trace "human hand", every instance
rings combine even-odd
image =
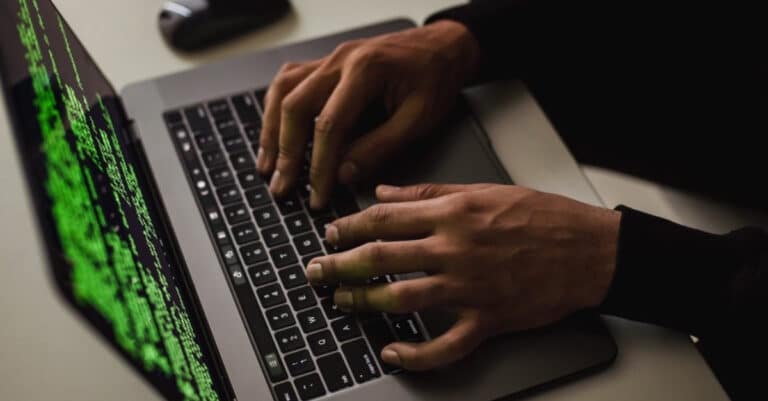
[[[326,229],[326,240],[342,248],[357,247],[341,253],[314,258],[307,267],[307,278],[314,284],[342,283],[333,298],[343,311],[374,310],[393,313],[407,313],[431,307],[454,307],[460,317],[455,325],[439,337],[424,343],[393,343],[383,348],[381,357],[385,362],[411,370],[423,370],[445,365],[466,355],[486,338],[502,333],[539,327],[555,322],[576,311],[599,305],[604,298],[613,276],[620,219],[620,212],[588,205],[560,196],[515,186],[479,184],[475,185],[420,185],[403,188],[379,186],[376,197],[382,202],[359,213],[335,221]],[[426,277],[370,286],[361,285],[368,278],[379,275],[416,272],[428,272]]]
[[[277,196],[285,195],[295,183],[301,169],[307,142],[313,135],[310,175],[310,207],[324,208],[337,180],[344,184],[349,184],[367,175],[420,134],[428,132],[450,108],[461,88],[476,68],[478,53],[477,45],[468,30],[458,22],[441,21],[426,26],[367,39],[344,43],[327,57],[310,62],[285,64],[276,76],[266,95],[263,127],[257,159],[257,167],[262,174],[273,174],[269,189]],[[345,147],[345,140],[362,112],[376,100],[384,101],[389,117],[387,121]]]

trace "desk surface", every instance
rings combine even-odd
[[[3,110],[0,114],[0,185],[5,189],[0,196],[0,314],[4,321],[0,328],[0,399],[156,400],[161,398],[135,374],[52,294],[53,288],[43,268],[44,264],[33,224],[34,220],[24,191],[21,172]],[[151,0],[118,1],[58,0],[56,4],[116,87],[157,75],[169,73],[235,54],[295,41],[396,16],[406,16],[420,22],[431,12],[456,2],[448,0],[391,0],[386,2],[351,0],[293,0],[295,11],[278,24],[201,55],[179,55],[169,50],[161,41],[156,30],[155,19],[160,2]],[[686,336],[663,329],[616,319],[608,320],[620,348],[620,355],[616,363],[606,371],[531,397],[543,401],[574,400],[726,400],[724,393]],[[768,218],[753,212],[736,210],[655,185],[593,168],[584,169],[608,207],[624,203],[688,224],[715,231],[724,231],[748,222],[768,222]]]

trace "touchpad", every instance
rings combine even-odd
[[[374,204],[373,189],[377,184],[385,184],[401,186],[423,183],[512,183],[496,158],[484,133],[477,124],[463,99],[442,123],[430,134],[411,144],[399,155],[382,166],[379,173],[358,189],[358,202],[363,208]]]

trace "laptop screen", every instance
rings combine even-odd
[[[121,128],[125,125],[114,90],[85,51],[49,0],[0,0],[0,71],[16,137],[45,238],[55,281],[65,297],[137,369],[167,398],[182,400],[223,400],[221,377],[215,371],[212,354],[204,338],[203,324],[195,312],[195,299],[172,255],[174,249],[157,217],[161,211],[155,207],[136,152]]]

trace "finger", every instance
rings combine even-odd
[[[393,114],[391,118],[378,127],[354,141],[344,156],[337,173],[339,181],[344,184],[351,184],[372,173],[382,163],[388,160],[417,133],[422,124],[419,122],[424,118],[422,114],[424,110],[423,99],[418,96],[411,96],[406,99]]]
[[[438,207],[431,201],[422,201],[420,202],[412,202],[381,204],[374,205],[361,212],[338,219],[332,223],[326,228],[325,237],[329,243],[343,249],[363,243],[378,240],[391,240],[423,237],[433,231],[440,217]]]
[[[397,342],[386,346],[381,352],[381,357],[383,361],[389,364],[402,367],[407,370],[416,371],[428,370],[447,365],[464,357],[477,347],[484,338],[475,318],[465,315],[460,318],[447,332],[432,340],[420,343]]]
[[[278,148],[278,142],[280,126],[280,107],[284,98],[320,65],[320,60],[302,64],[294,63],[287,63],[280,70],[271,84],[265,96],[265,100],[262,130],[260,137],[260,147],[257,153],[257,167],[262,174],[269,174],[274,169]]]
[[[338,308],[346,313],[376,311],[392,313],[409,313],[432,307],[450,305],[457,296],[448,290],[444,276],[428,276],[419,278],[393,282],[393,283],[368,286],[341,287],[334,292],[334,301]]]
[[[301,169],[304,159],[306,142],[311,132],[315,117],[322,109],[339,80],[338,73],[321,66],[294,89],[282,102],[278,154],[275,171],[270,182],[270,191],[277,196],[283,196],[293,185]]]
[[[320,209],[325,206],[330,196],[336,175],[340,154],[340,149],[344,138],[369,102],[373,94],[377,92],[383,80],[371,80],[367,75],[357,72],[351,72],[344,75],[315,122],[314,141],[310,172],[310,207]]]
[[[398,187],[383,185],[378,186],[376,190],[377,199],[383,202],[406,202],[431,199],[458,192],[468,192],[480,190],[490,187],[495,184],[441,184],[425,183],[404,187]]]
[[[414,272],[433,272],[438,270],[439,266],[438,258],[431,254],[432,241],[425,239],[424,240],[389,242],[371,242],[359,247],[343,252],[319,257],[312,260],[307,267],[306,274],[309,281],[314,284],[321,284],[341,282],[361,282],[369,278],[385,274],[392,274]]]

